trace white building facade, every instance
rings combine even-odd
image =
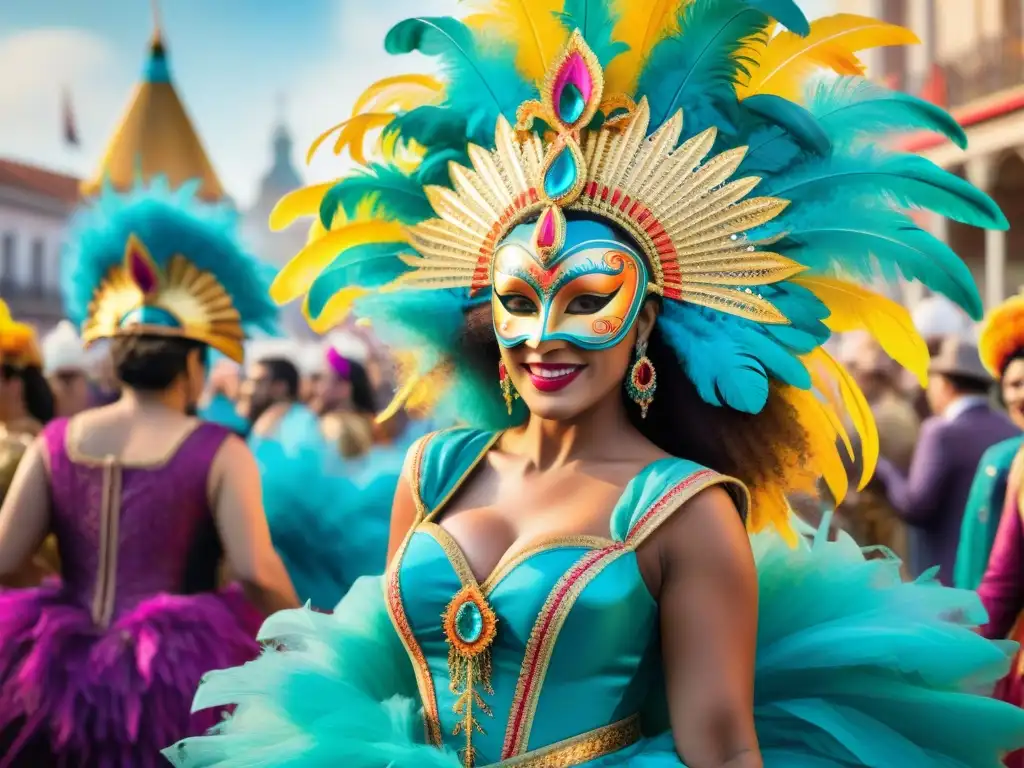
[[[0,295],[18,319],[33,324],[42,332],[49,331],[63,316],[59,286],[60,272],[60,253],[69,215],[78,202],[78,179],[7,160],[0,160]]]

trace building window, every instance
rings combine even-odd
[[[889,45],[880,49],[882,78],[886,85],[895,89],[902,89],[906,87],[908,60],[907,46],[898,45],[894,46]],[[886,0],[882,5],[882,20],[894,24],[906,27],[910,25],[909,12],[907,0]]]
[[[0,243],[0,286],[7,290],[13,290],[16,284],[16,240],[14,232],[5,232]]]
[[[1020,43],[1024,37],[1024,2],[1021,0],[1003,0],[1002,5],[1002,27],[1013,41]]]
[[[29,286],[31,291],[36,295],[44,295],[46,287],[46,245],[44,239],[36,237],[32,242],[31,250],[30,273],[30,279]]]

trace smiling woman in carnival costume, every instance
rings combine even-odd
[[[0,767],[61,765],[103,768],[143,768],[163,763],[159,749],[172,740],[204,731],[219,719],[216,710],[189,717],[189,699],[203,672],[244,663],[259,652],[253,637],[261,619],[279,608],[299,605],[272,546],[260,502],[256,465],[243,443],[224,428],[189,415],[201,395],[208,346],[240,360],[246,327],[274,325],[276,313],[266,294],[268,282],[259,263],[242,250],[233,236],[234,212],[196,202],[193,184],[171,193],[162,181],[122,196],[108,189],[74,218],[62,266],[65,307],[71,319],[82,326],[85,343],[108,339],[123,392],[117,403],[49,423],[26,452],[0,511],[0,578],[13,571],[52,531],[61,554],[60,583],[0,593]],[[219,562],[223,555],[244,589],[218,590]]]
[[[408,19],[392,29],[384,43],[391,53],[420,52],[442,58],[445,83],[418,75],[385,79],[366,92],[340,137],[362,161],[361,130],[384,125],[383,156],[338,183],[295,193],[280,204],[274,224],[319,211],[319,236],[280,273],[272,294],[281,301],[304,294],[316,323],[333,325],[353,306],[387,342],[419,359],[400,394],[460,415],[469,427],[433,434],[413,446],[396,496],[388,572],[357,584],[331,617],[300,611],[273,616],[262,631],[291,649],[206,678],[194,706],[239,705],[217,732],[166,750],[182,766],[647,766],[815,768],[837,766],[996,767],[1001,753],[1024,744],[1024,712],[977,694],[1006,671],[1009,649],[974,633],[985,617],[974,594],[900,580],[894,560],[867,560],[849,538],[801,537],[792,528],[785,495],[814,489],[819,474],[844,497],[842,410],[858,425],[867,476],[877,457],[877,438],[864,397],[822,347],[831,333],[868,325],[892,355],[923,376],[928,354],[904,310],[853,282],[901,272],[979,313],[979,299],[964,264],[903,212],[922,207],[980,227],[1007,226],[990,199],[922,158],[879,151],[877,139],[893,130],[935,130],[963,143],[953,119],[928,104],[865,82],[853,50],[914,39],[901,28],[843,15],[808,24],[791,1],[495,2],[468,19]],[[811,73],[832,65],[843,77],[808,87]]]

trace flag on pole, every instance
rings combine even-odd
[[[63,91],[62,102],[63,139],[66,145],[76,147],[80,146],[80,138],[78,130],[77,123],[71,99],[70,89],[66,88]]]

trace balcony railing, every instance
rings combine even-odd
[[[956,107],[1017,86],[1024,85],[1024,39],[1018,34],[1006,33],[984,39],[972,52],[942,64],[946,87],[947,107]]]

